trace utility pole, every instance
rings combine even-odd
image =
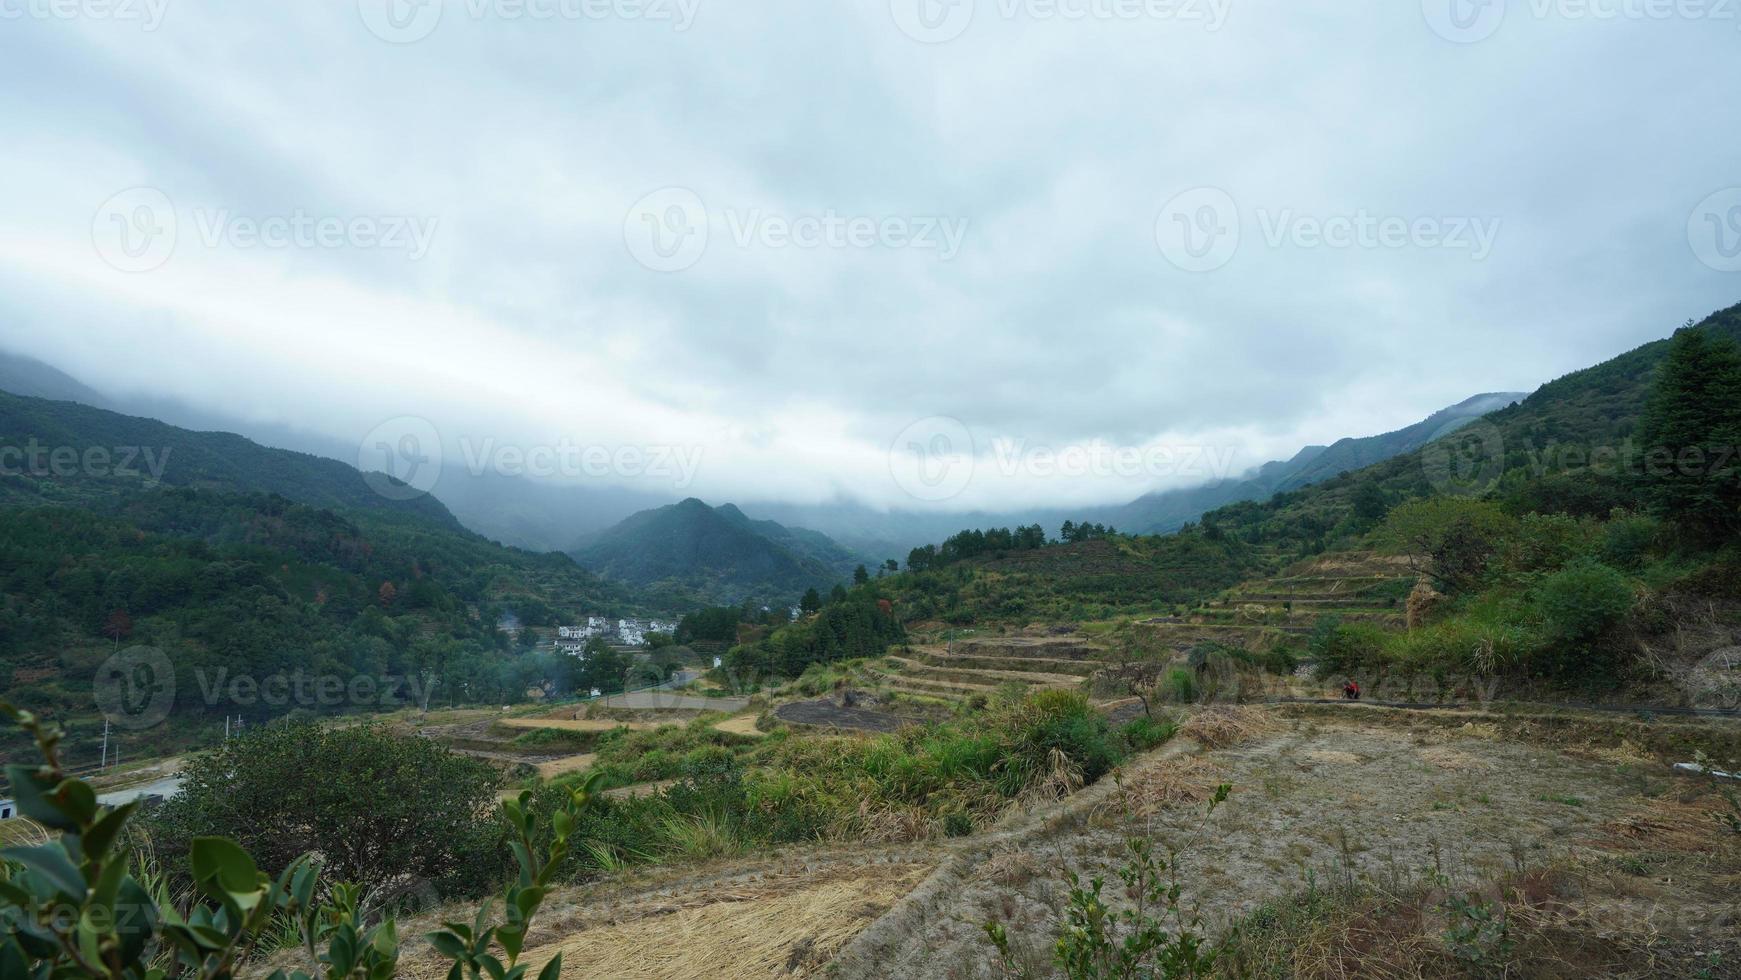
[[[102,739],[102,753],[99,768],[100,771],[107,766],[108,760],[108,749],[110,726],[110,721],[106,716]]]

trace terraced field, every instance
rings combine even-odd
[[[913,647],[911,656],[889,656],[883,661],[894,668],[876,677],[889,691],[957,702],[975,695],[990,695],[1010,684],[1026,689],[1075,688],[1099,668],[1104,651],[1073,637],[1036,636],[984,637]]]

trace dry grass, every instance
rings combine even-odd
[[[42,826],[26,818],[19,817],[0,822],[0,846],[33,846],[48,843],[51,838],[49,832]]]
[[[1486,723],[1466,721],[1459,726],[1453,727],[1429,726],[1420,733],[1423,741],[1438,744],[1469,739],[1497,740],[1503,736],[1497,725]]]
[[[786,881],[759,892],[754,886],[681,898],[681,904],[637,910],[608,925],[586,929],[528,951],[523,961],[530,963],[533,976],[559,951],[563,956],[563,977],[605,977],[638,980],[675,977],[742,978],[809,976],[820,970],[836,952],[926,875],[930,868],[920,865],[858,867],[829,878],[802,882],[795,889]]]
[[[714,725],[715,729],[726,733],[758,737],[766,734],[757,728],[757,716],[753,714],[746,714],[723,720]]]
[[[917,806],[898,808],[874,808],[867,801],[861,802],[858,814],[851,819],[852,835],[869,844],[879,844],[913,842],[928,839],[933,835],[933,821],[924,808]]]
[[[1218,749],[1230,746],[1275,729],[1276,723],[1272,717],[1257,707],[1218,705],[1203,708],[1191,713],[1180,727],[1178,734],[1194,741],[1208,749]]]
[[[1302,753],[1303,757],[1313,762],[1327,765],[1342,766],[1352,766],[1361,764],[1364,760],[1352,753],[1340,750],[1326,749],[1311,749]]]
[[[1106,826],[1131,817],[1145,817],[1177,805],[1201,803],[1209,798],[1220,783],[1225,781],[1225,771],[1202,756],[1176,756],[1140,772],[1129,782],[1120,785],[1119,790],[1094,806],[1089,813],[1089,822],[1096,826]]]
[[[1598,845],[1617,851],[1627,851],[1647,848],[1653,851],[1669,851],[1693,854],[1708,853],[1719,840],[1714,817],[1721,803],[1714,795],[1692,800],[1664,796],[1649,801],[1640,811],[1605,825],[1597,841]]]
[[[999,850],[979,864],[973,875],[975,880],[990,881],[1004,888],[1019,888],[1050,870],[1044,867],[1036,856],[1028,851],[1011,848]]]
[[[1017,807],[1024,808],[1067,797],[1083,787],[1084,777],[1079,767],[1060,749],[1054,748],[1049,753],[1046,773],[1032,783],[1016,800]]]
[[[650,796],[660,792],[679,782],[675,778],[648,782],[632,784],[603,791],[601,795],[608,798],[619,799],[629,799]]]
[[[537,771],[540,777],[546,779],[591,768],[597,758],[597,753],[582,753],[537,764]]]

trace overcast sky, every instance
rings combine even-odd
[[[0,346],[48,361],[100,388],[173,395],[203,407],[374,445],[434,431],[449,462],[503,466],[502,450],[561,449],[542,464],[550,476],[595,476],[605,448],[607,474],[719,500],[855,496],[877,505],[995,507],[1111,501],[1208,474],[1190,471],[1191,446],[1234,471],[1313,443],[1393,429],[1480,391],[1529,390],[1741,298],[1741,125],[1735,103],[1741,12],[1721,4],[1570,3],[1449,0],[738,0],[249,0],[0,0]],[[910,447],[959,452],[968,437],[979,459],[964,485],[911,471]],[[1089,445],[1126,451],[1071,476],[1037,456]],[[659,473],[660,446],[698,463]]]

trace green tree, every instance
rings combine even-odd
[[[631,657],[606,643],[599,636],[588,639],[584,649],[582,664],[578,673],[578,686],[583,693],[595,689],[604,694],[618,693],[624,690],[633,661]]]
[[[867,569],[865,565],[859,564],[855,569],[853,573],[853,581],[855,585],[863,585],[868,583],[870,577]]]
[[[1353,495],[1352,502],[1353,523],[1357,530],[1364,531],[1376,526],[1383,521],[1390,508],[1382,488],[1376,479],[1368,479],[1359,483]]]
[[[806,613],[815,613],[822,608],[822,598],[816,589],[812,587],[806,590],[801,599],[799,605],[801,612]]]
[[[1645,449],[1641,491],[1655,513],[1689,533],[1719,537],[1741,529],[1741,461],[1734,456],[1741,443],[1741,358],[1732,342],[1698,329],[1684,329],[1676,334],[1658,374],[1638,430]]]
[[[250,730],[208,753],[193,756],[185,768],[181,792],[164,804],[151,826],[163,853],[182,853],[196,837],[219,835],[239,841],[269,873],[278,873],[304,852],[322,853],[326,870],[338,878],[372,887],[392,886],[413,879],[491,881],[496,834],[490,818],[500,777],[488,763],[454,753],[433,740],[401,737],[375,725],[334,728],[310,724],[274,724]]]

